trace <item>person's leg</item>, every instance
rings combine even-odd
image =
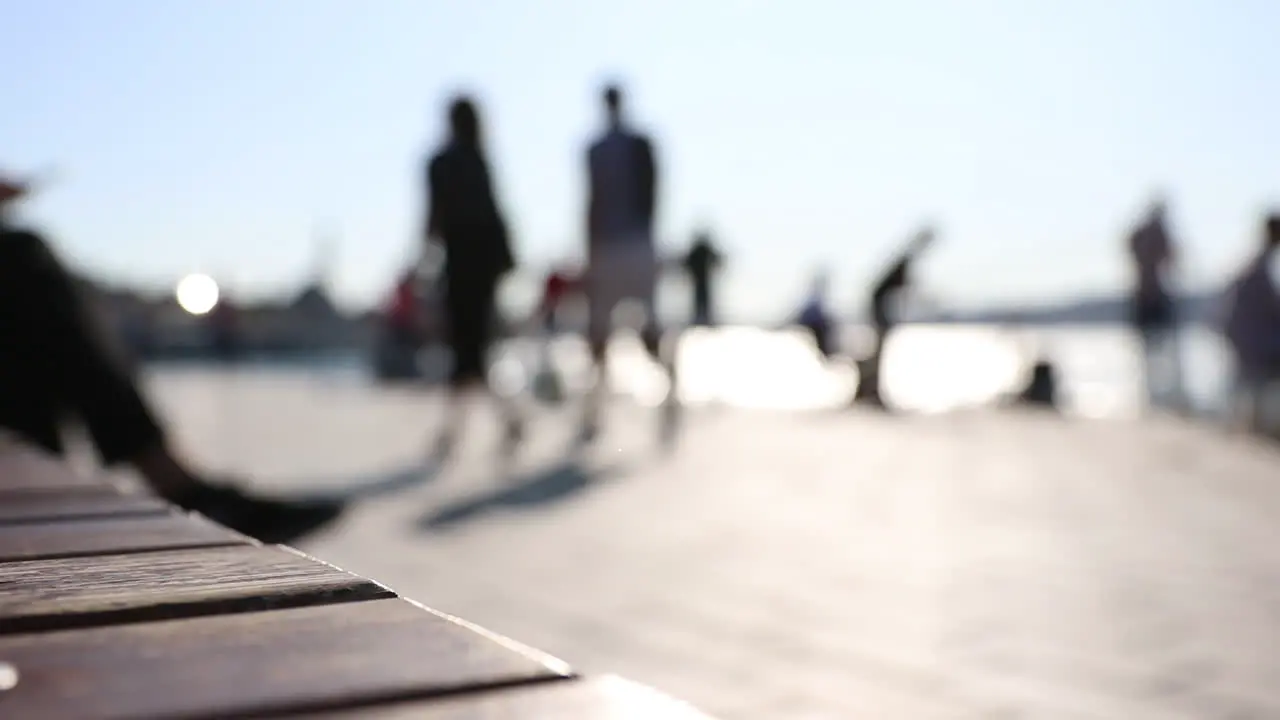
[[[1253,432],[1259,419],[1260,401],[1258,390],[1260,386],[1257,380],[1256,369],[1237,357],[1235,371],[1231,388],[1230,414],[1229,418],[1231,427],[1235,430],[1243,432]]]
[[[1176,326],[1162,318],[1143,329],[1145,387],[1149,401],[1153,407],[1157,406],[1179,410],[1184,409],[1186,400],[1180,348]]]
[[[659,263],[653,246],[641,246],[636,249],[634,257],[628,264],[628,295],[642,303],[645,314],[645,321],[642,331],[642,338],[646,349],[652,359],[667,367],[662,352],[662,324],[657,311],[657,289],[659,278]]]
[[[1171,399],[1178,411],[1189,412],[1193,409],[1186,381],[1185,368],[1181,339],[1180,328],[1171,308],[1169,319],[1163,331],[1164,352],[1168,368],[1167,379]]]
[[[1158,362],[1158,337],[1152,303],[1140,297],[1135,297],[1132,306],[1132,316],[1133,328],[1139,341],[1140,355],[1139,370],[1140,376],[1140,385],[1145,396],[1147,406],[1150,407],[1156,401],[1156,389],[1155,378]]]
[[[543,332],[547,339],[554,339],[558,331],[558,306],[552,305],[545,310],[543,318]]]
[[[522,424],[512,401],[493,392],[488,383],[488,353],[493,340],[496,297],[496,279],[479,273],[461,274],[450,276],[447,284],[450,340],[454,363],[449,386],[444,426],[437,439],[436,454],[443,456],[452,450],[466,422],[470,405],[482,391],[488,390],[504,414],[504,442],[510,447],[522,437]]]
[[[1158,335],[1153,328],[1141,325],[1138,329],[1141,351],[1141,386],[1149,409],[1158,401],[1158,384],[1156,380],[1159,368],[1159,348]]]
[[[713,318],[710,282],[708,278],[693,278],[693,287],[694,325],[710,327],[713,323]]]
[[[1172,301],[1151,299],[1138,301],[1135,318],[1142,348],[1142,363],[1143,385],[1149,407],[1154,407],[1167,401],[1180,405],[1185,400],[1180,349]]]
[[[442,456],[452,451],[465,426],[469,401],[476,387],[484,381],[483,349],[480,335],[484,321],[483,314],[475,307],[476,291],[476,279],[452,268],[445,284],[445,310],[447,314],[447,339],[452,358],[452,363],[445,400],[445,409],[442,427],[436,438],[435,454]]]
[[[113,344],[103,325],[95,322],[81,296],[79,287],[42,239],[35,234],[9,232],[0,244],[0,330],[5,334],[0,353],[0,423],[57,453],[57,422],[65,415],[73,415],[85,424],[104,463],[132,465],[155,493],[185,508],[198,511],[238,531],[269,542],[287,542],[338,517],[341,503],[284,503],[247,497],[233,488],[214,486],[202,481],[171,449],[159,424],[137,388],[120,349]]]
[[[664,347],[664,331],[658,312],[657,296],[659,282],[661,278],[661,266],[654,247],[647,244],[637,246],[634,257],[628,262],[628,294],[641,302],[645,313],[645,322],[642,332],[644,344],[650,357],[661,366],[667,376],[668,391],[661,408],[659,435],[661,441],[666,444],[673,443],[678,433],[681,407],[679,397],[679,347],[681,336],[679,332],[673,332],[667,340],[668,344]]]
[[[873,339],[870,354],[858,364],[861,375],[855,397],[859,402],[874,406],[883,406],[880,381],[882,375],[884,351],[891,325],[889,318],[881,312],[876,312],[873,321]]]
[[[585,441],[593,439],[598,432],[599,418],[608,391],[607,350],[612,328],[612,315],[619,302],[619,292],[616,254],[611,249],[597,248],[591,255],[584,282],[588,314],[588,343],[594,377],[585,401],[580,438]]]
[[[477,386],[486,390],[499,412],[503,431],[503,445],[505,450],[512,450],[524,438],[524,423],[515,397],[499,393],[489,381],[488,370],[492,363],[492,350],[496,340],[496,325],[498,321],[497,301],[498,277],[485,277],[483,282],[477,283],[475,305],[478,324],[476,353],[478,357]]]

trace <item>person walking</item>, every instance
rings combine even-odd
[[[607,386],[605,367],[607,345],[612,331],[612,317],[617,305],[630,299],[642,303],[646,317],[641,333],[648,355],[663,365],[671,382],[667,401],[664,405],[663,430],[668,437],[675,417],[676,382],[674,364],[663,362],[660,346],[662,334],[656,311],[656,292],[661,267],[654,236],[658,204],[659,176],[653,140],[632,127],[625,118],[623,91],[616,85],[608,85],[602,94],[607,126],[602,134],[590,146],[587,153],[588,191],[586,219],[587,265],[584,289],[588,307],[588,336],[596,379],[588,398],[581,428],[581,440],[590,442],[596,435]]]
[[[495,198],[490,167],[485,152],[480,117],[476,102],[464,95],[453,100],[448,108],[449,137],[428,163],[426,183],[429,208],[425,231],[426,241],[443,249],[442,275],[447,319],[447,334],[453,357],[447,415],[436,445],[438,455],[450,452],[458,439],[473,391],[487,389],[498,403],[503,415],[505,449],[512,449],[523,436],[523,424],[512,401],[492,393],[487,380],[488,355],[495,336],[497,291],[502,277],[515,268],[507,224]]]

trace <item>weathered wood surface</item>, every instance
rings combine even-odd
[[[0,570],[0,635],[47,630],[301,606],[357,600],[394,597],[392,592],[367,580],[302,555],[276,547],[244,545],[227,547],[5,563]]]
[[[0,718],[222,718],[289,711],[310,712],[387,701],[519,685],[565,677],[566,671],[555,663],[524,652],[402,600],[395,599],[0,637],[0,661],[12,663],[20,677],[14,688],[0,694]]]
[[[0,431],[0,491],[49,491],[67,489],[101,488],[109,484],[102,478],[77,473],[59,459],[17,441],[11,436]]]
[[[20,491],[0,491],[0,525],[6,524],[138,515],[157,515],[169,512],[169,506],[156,497],[138,493],[122,493],[111,487],[104,486],[97,488],[79,488],[67,490],[30,492]]]
[[[248,544],[250,540],[197,516],[174,513],[147,517],[127,517],[103,519],[67,520],[33,524],[0,525],[0,562],[116,554],[155,550]]]
[[[614,677],[539,684],[491,692],[430,701],[414,701],[306,715],[311,720],[461,720],[494,720],[507,719],[534,720],[711,720],[707,716],[690,706],[667,697],[647,687]]]
[[[78,475],[59,461],[0,437],[0,718],[238,718],[268,716],[483,718],[587,718],[656,717],[692,720],[703,716],[637,686],[580,682],[560,662],[402,599],[378,584],[284,548],[263,546],[199,517],[178,512],[153,497],[126,494],[97,478]]]

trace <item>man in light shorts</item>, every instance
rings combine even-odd
[[[597,373],[596,386],[589,399],[583,427],[584,440],[594,437],[605,384],[604,364],[614,310],[622,301],[637,301],[644,307],[646,318],[642,334],[649,354],[658,360],[661,333],[656,316],[656,289],[660,266],[653,237],[658,183],[654,147],[648,137],[632,129],[624,122],[622,91],[611,84],[603,92],[608,125],[602,136],[592,143],[588,151],[587,266],[584,287],[588,305],[590,346]]]

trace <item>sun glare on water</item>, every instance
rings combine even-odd
[[[217,305],[219,298],[219,289],[216,282],[209,276],[201,274],[190,274],[181,279],[177,285],[175,293],[178,304],[185,311],[193,315],[203,315],[209,313]]]

